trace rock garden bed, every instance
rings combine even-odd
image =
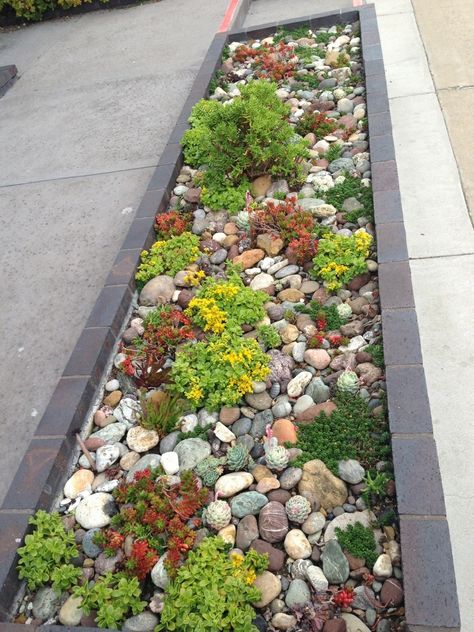
[[[183,142],[185,160],[166,211],[155,218],[157,240],[142,256],[137,275],[138,298],[120,344],[89,434],[82,436],[80,457],[54,513],[37,512],[20,554],[19,573],[28,586],[15,621],[132,630],[222,631],[289,630],[336,632],[393,632],[404,629],[403,582],[389,433],[386,419],[384,365],[364,81],[358,23],[313,30],[304,27],[262,39],[229,44],[213,81],[210,98],[195,105]]]

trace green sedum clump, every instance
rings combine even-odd
[[[366,527],[359,522],[353,524],[349,524],[345,530],[336,527],[336,536],[341,548],[357,558],[364,559],[367,567],[371,570],[377,558],[376,545],[374,533],[371,527]]]
[[[265,325],[265,324],[258,327],[257,330],[258,340],[263,344],[266,349],[274,349],[280,347],[282,343],[281,337],[276,328],[270,325]]]
[[[73,594],[82,599],[81,608],[87,615],[93,610],[97,611],[96,621],[99,627],[103,628],[116,629],[120,628],[122,623],[129,613],[136,615],[143,611],[148,602],[141,600],[141,585],[136,577],[129,578],[120,573],[109,572],[90,585],[87,583],[75,588]]]
[[[199,244],[199,238],[191,233],[185,232],[180,235],[175,236],[166,241],[156,241],[151,247],[149,251],[144,250],[141,254],[141,262],[135,277],[138,284],[143,286],[146,282],[155,277],[161,275],[168,275],[173,276],[179,271],[184,269],[191,264],[195,262],[200,255]]]
[[[179,568],[177,576],[168,588],[164,608],[156,632],[212,632],[217,630],[232,632],[257,632],[257,628],[251,623],[256,614],[251,604],[260,599],[260,593],[253,585],[256,575],[267,567],[267,556],[250,550],[245,556],[234,554],[229,557],[228,552],[231,546],[218,537],[211,537],[204,540],[197,549],[191,552],[186,562]]]
[[[232,212],[237,212],[245,206],[245,193],[249,188],[251,180],[263,174],[267,174],[288,178],[299,178],[301,174],[300,163],[308,154],[305,141],[294,139],[294,132],[287,119],[289,108],[278,99],[275,93],[277,85],[263,80],[251,82],[241,88],[241,95],[225,105],[219,101],[202,100],[194,106],[190,119],[191,129],[185,132],[182,142],[186,163],[196,168],[205,165],[202,183],[201,201],[212,209],[224,208]]]
[[[329,417],[322,413],[311,424],[299,426],[296,446],[304,452],[296,460],[294,465],[302,467],[308,460],[321,459],[330,470],[337,476],[338,472],[338,464],[340,460],[355,459],[362,463],[365,467],[373,467],[380,460],[385,460],[390,453],[389,438],[384,428],[380,427],[381,421],[373,416],[366,402],[360,398],[347,394],[339,394],[336,400],[337,408]]]
[[[78,553],[73,531],[66,531],[58,513],[48,513],[40,509],[35,515],[29,519],[29,524],[35,527],[33,533],[25,536],[25,546],[18,549],[20,559],[17,567],[20,579],[25,579],[30,590],[34,590],[53,581],[53,587],[59,591],[71,587],[77,579],[77,574],[72,573],[68,562],[76,557]]]

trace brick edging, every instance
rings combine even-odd
[[[230,41],[268,36],[279,26],[294,27],[307,23],[313,28],[360,20],[363,58],[366,78],[366,92],[379,269],[379,277],[390,427],[400,520],[404,578],[406,620],[412,632],[456,632],[461,628],[450,539],[422,359],[403,219],[382,53],[374,5],[368,5],[352,10],[331,12],[238,30],[251,0],[240,0],[233,19],[234,31],[217,34],[211,44],[115,261],[27,451],[0,510],[0,620],[8,620],[9,610],[20,585],[15,571],[17,542],[26,534],[28,517],[38,508],[49,509],[75,452],[74,433],[80,429],[94,399],[133,296],[134,276],[141,250],[150,246],[154,239],[153,223],[156,212],[164,212],[183,160],[180,144],[193,105],[207,94],[208,85],[220,62],[222,49]],[[0,623],[0,632],[14,632],[15,623]],[[40,626],[51,631],[58,626]],[[69,628],[78,632],[85,628]]]

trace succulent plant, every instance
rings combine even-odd
[[[253,462],[251,458],[248,450],[245,446],[241,444],[237,444],[229,449],[227,452],[227,466],[230,471],[242,471],[247,467]]]
[[[345,370],[338,378],[336,384],[338,390],[342,393],[349,393],[354,395],[358,392],[359,388],[359,381],[358,377],[356,373],[350,370]]]
[[[236,219],[236,223],[238,227],[242,230],[248,231],[250,227],[250,221],[249,212],[245,210],[242,210],[237,214]]]
[[[288,464],[289,460],[289,451],[283,446],[277,445],[270,448],[266,451],[266,462],[268,467],[272,470],[280,471],[286,468]]]
[[[195,471],[197,475],[201,478],[202,482],[206,487],[213,486],[222,474],[224,469],[225,458],[218,458],[211,456],[209,456],[197,464]]]
[[[289,520],[300,524],[304,522],[307,518],[311,512],[311,505],[309,501],[304,497],[300,495],[295,495],[288,500],[285,505],[285,509]]]
[[[350,306],[346,303],[342,303],[338,305],[337,304],[336,308],[339,315],[341,319],[343,319],[347,320],[352,314],[352,310]]]
[[[215,500],[209,504],[205,510],[205,521],[208,526],[216,530],[219,530],[227,526],[231,520],[231,509],[229,504],[223,500]]]

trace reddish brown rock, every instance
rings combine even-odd
[[[346,623],[343,619],[330,619],[324,623],[323,632],[346,632],[347,628]]]
[[[375,381],[380,380],[383,374],[382,368],[377,367],[371,363],[366,362],[358,365],[356,369],[356,373],[360,376],[362,384],[367,386],[371,386]]]
[[[355,277],[350,281],[348,285],[348,289],[352,291],[357,291],[370,281],[371,277],[370,273],[368,272],[363,274],[362,274]]]
[[[184,289],[179,294],[178,298],[177,303],[182,309],[186,309],[188,306],[190,302],[194,297],[194,293],[190,290]]]
[[[344,550],[343,552],[345,556],[348,561],[350,570],[353,571],[358,569],[364,566],[365,564],[365,559],[355,557],[355,556],[351,555],[348,551]]]
[[[98,437],[90,437],[83,442],[85,446],[89,451],[94,452],[100,447],[106,445],[106,441]]]
[[[280,419],[275,421],[272,427],[272,431],[274,436],[278,439],[279,444],[284,444],[284,442],[296,443],[297,439],[297,432],[296,427],[290,420],[286,419]]]
[[[273,490],[267,494],[267,496],[270,502],[277,502],[283,505],[290,499],[291,495],[289,491],[282,489],[276,489],[278,490]]]
[[[219,415],[219,419],[224,425],[229,426],[239,419],[240,415],[240,407],[228,407],[221,409]]]
[[[103,403],[103,404],[112,408],[115,408],[119,403],[122,397],[122,392],[119,390],[110,393],[104,398]]]
[[[383,604],[387,607],[396,607],[400,606],[403,601],[403,589],[399,581],[393,578],[388,578],[383,584],[380,595],[380,599]]]
[[[272,234],[268,233],[264,233],[257,236],[257,246],[265,251],[267,255],[271,256],[275,256],[279,254],[284,247],[284,243],[282,239]]]
[[[234,256],[233,263],[236,265],[241,265],[243,270],[254,267],[265,255],[265,252],[261,249],[250,249],[235,257]]]
[[[338,119],[338,124],[343,127],[347,130],[355,129],[357,126],[357,118],[356,120],[354,116],[348,114]]]
[[[324,288],[318,288],[320,289],[316,290],[312,296],[312,299],[322,304],[327,303],[325,302],[329,299],[329,295]]]
[[[199,202],[201,194],[201,188],[189,188],[184,195],[184,197],[185,201],[191,204],[196,204]]]
[[[224,233],[227,235],[235,235],[238,233],[238,229],[237,225],[233,222],[229,222],[224,225]]]
[[[328,416],[332,414],[337,408],[336,404],[330,400],[329,400],[320,404],[316,404],[310,407],[301,413],[296,417],[296,421],[303,424],[311,422],[321,413],[324,412]]]
[[[288,520],[284,506],[277,502],[270,502],[260,511],[259,518],[259,528],[260,536],[265,540],[271,543],[281,542],[285,537],[289,529]]]
[[[370,362],[372,361],[372,355],[368,353],[363,351],[359,351],[361,352],[356,353],[356,360],[358,364]]]

